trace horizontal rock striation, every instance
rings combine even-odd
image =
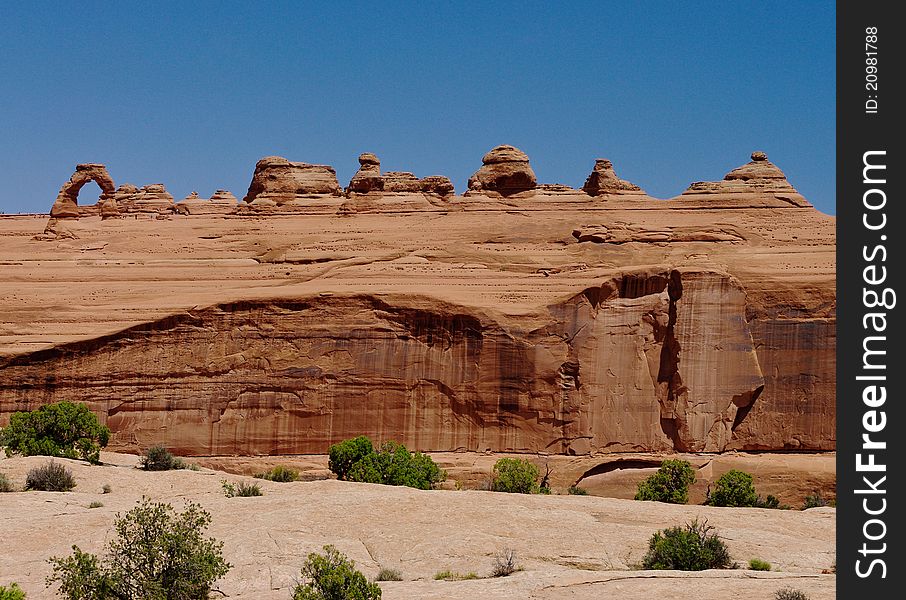
[[[323,196],[340,196],[342,192],[333,167],[329,166],[290,161],[282,157],[273,156],[260,159],[256,164],[248,191],[243,201],[249,208],[266,210],[275,208],[288,209],[296,209],[304,206],[306,200]]]
[[[735,441],[734,434],[765,387],[765,380],[745,314],[745,294],[736,280],[720,272],[647,270],[607,279],[578,295],[550,306],[533,328],[513,327],[482,311],[426,299],[331,296],[292,301],[236,302],[173,316],[104,337],[10,358],[0,364],[0,405],[6,410],[32,408],[41,402],[67,400],[89,403],[115,432],[114,447],[136,449],[158,442],[187,454],[248,454],[323,453],[329,444],[362,433],[381,439],[395,439],[422,450],[544,451],[577,454],[601,451],[723,451]]]

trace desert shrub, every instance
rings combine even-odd
[[[152,502],[149,498],[143,498],[137,506],[124,515],[117,515],[115,522],[116,538],[107,542],[103,558],[82,551],[75,545],[71,557],[51,557],[52,573],[47,579],[48,587],[58,582],[60,595],[71,600],[98,600],[110,598],[124,598],[201,600],[207,598],[214,582],[229,571],[230,566],[222,557],[222,542],[203,538],[203,531],[210,525],[211,517],[200,505],[189,503],[183,512],[177,514],[169,504]]]
[[[801,591],[790,587],[786,587],[777,591],[774,596],[775,600],[810,600],[809,596]]]
[[[770,571],[771,567],[770,563],[756,558],[754,558],[749,560],[749,569],[757,571]]]
[[[510,575],[515,572],[522,570],[518,565],[515,551],[511,549],[507,549],[495,555],[491,573],[492,577],[504,577]]]
[[[99,508],[104,506],[102,502],[98,501],[92,501],[88,506],[89,509]]]
[[[4,493],[16,491],[12,483],[4,473],[0,473],[0,493]]]
[[[236,484],[223,480],[222,485],[226,497],[255,497],[263,495],[258,484],[251,484],[243,482]]]
[[[479,579],[477,574],[473,572],[463,573],[456,572],[449,570],[444,570],[435,574],[433,578],[436,580],[452,581],[469,580]]]
[[[401,573],[398,569],[386,568],[381,568],[378,574],[375,579],[377,581],[404,581]]]
[[[6,455],[19,454],[25,456],[42,455],[75,459],[80,458],[94,464],[99,463],[100,448],[104,447],[109,443],[110,432],[107,427],[99,423],[96,415],[90,411],[86,405],[67,402],[59,402],[42,406],[33,411],[12,413],[8,426],[0,430],[0,446],[5,446]]]
[[[61,464],[51,460],[43,465],[31,469],[27,472],[25,490],[33,490],[63,492],[72,490],[76,486],[76,482],[70,470]]]
[[[293,590],[293,600],[339,600],[343,599],[364,600],[375,600],[381,598],[381,588],[375,583],[370,583],[361,572],[355,569],[355,563],[331,545],[323,546],[324,554],[310,553],[301,570],[302,580]]]
[[[686,504],[688,500],[688,488],[695,480],[695,473],[690,463],[684,460],[669,459],[663,461],[657,472],[638,484],[637,492],[634,498],[636,500],[646,500],[677,504]]]
[[[329,455],[329,460],[328,465],[330,470],[336,474],[338,479],[342,480],[346,480],[349,473],[353,466],[365,457],[374,453],[374,449],[372,441],[366,436],[358,436],[358,437],[346,440],[330,446],[328,451]]]
[[[431,489],[446,478],[446,473],[428,456],[419,452],[410,452],[404,445],[391,441],[383,443],[379,451],[373,451],[356,462],[345,475],[347,480],[359,482],[411,487],[419,489]]]
[[[774,496],[769,494],[766,498],[762,499],[760,495],[756,497],[754,506],[760,508],[776,509],[780,508],[779,499]]]
[[[13,583],[9,586],[0,586],[0,600],[24,600],[26,596],[25,592],[21,590],[17,583]]]
[[[586,489],[578,486],[574,485],[568,488],[568,495],[587,495],[588,493]]]
[[[725,473],[716,481],[714,492],[709,490],[707,499],[705,503],[712,506],[729,507],[751,507],[756,506],[757,498],[752,476],[745,472],[733,469]]]
[[[816,491],[814,494],[810,494],[805,497],[803,506],[803,510],[813,508],[827,506],[828,502],[823,498],[820,492]]]
[[[109,484],[104,484],[102,488],[102,493],[104,494],[108,494],[112,492],[112,488],[110,484],[108,483]]]
[[[141,469],[148,471],[160,471],[186,469],[186,464],[182,459],[174,456],[168,449],[161,445],[157,445],[147,449],[141,460]]]
[[[668,569],[688,571],[698,571],[707,569],[726,568],[731,566],[729,552],[724,542],[713,532],[713,527],[709,526],[706,521],[700,522],[694,520],[684,526],[673,527],[655,533],[649,540],[649,548],[643,559],[642,565],[644,569]]]
[[[519,493],[529,494],[539,492],[538,480],[540,472],[537,466],[526,459],[502,458],[497,460],[493,468],[491,489],[496,492]]]
[[[254,475],[255,478],[284,483],[285,482],[293,482],[299,480],[299,472],[294,469],[278,465],[263,473],[258,473]]]

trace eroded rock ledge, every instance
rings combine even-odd
[[[523,451],[580,454],[604,451],[714,451],[754,447],[828,449],[834,427],[816,416],[778,426],[790,410],[774,391],[780,370],[774,342],[790,324],[771,320],[746,322],[745,293],[733,277],[717,271],[648,269],[615,276],[550,306],[526,328],[481,310],[420,297],[341,295],[288,300],[235,302],[179,314],[102,337],[12,357],[0,362],[0,407],[4,414],[59,400],[87,402],[114,430],[113,448],[135,450],[160,442],[182,453],[207,455],[323,453],[331,443],[360,434],[399,441],[423,450]],[[767,396],[769,404],[755,415],[751,410]]]

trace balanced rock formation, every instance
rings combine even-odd
[[[391,171],[381,174],[379,157],[372,153],[364,153],[359,157],[360,169],[353,177],[347,189],[347,195],[380,192],[403,194],[425,193],[445,197],[451,195],[454,190],[452,183],[446,176],[430,176],[420,179],[410,172]]]
[[[139,188],[131,184],[123,184],[116,190],[115,199],[120,211],[128,213],[161,213],[171,212],[174,208],[174,200],[172,195],[168,192],[162,183],[143,186]]]
[[[342,191],[337,179],[335,170],[331,166],[288,161],[285,157],[271,156],[257,161],[249,189],[242,201],[254,208],[266,209],[304,205],[306,199],[325,195],[340,196]]]
[[[737,202],[748,202],[757,205],[786,203],[798,207],[812,206],[788,181],[784,173],[777,166],[770,162],[764,152],[756,151],[751,154],[750,162],[727,173],[721,182],[694,182],[676,199],[687,200],[716,199],[721,200],[730,199]]]
[[[50,211],[50,216],[56,218],[78,218],[80,214],[77,200],[78,194],[82,187],[90,181],[95,181],[102,191],[100,201],[109,200],[115,193],[115,185],[107,170],[105,165],[98,163],[86,163],[77,165],[74,173],[68,182],[63,185]]]
[[[582,189],[589,195],[593,197],[611,195],[630,195],[644,196],[645,192],[640,187],[618,177],[615,172],[611,160],[600,158],[595,160],[594,168],[592,172],[588,177]]]
[[[356,174],[352,178],[347,189],[347,194],[352,193],[366,193],[384,190],[384,180],[381,175],[380,166],[380,161],[376,155],[372,153],[362,153],[358,159],[360,167]]]
[[[513,146],[501,145],[492,149],[482,158],[483,166],[468,179],[468,189],[473,192],[488,193],[495,193],[505,196],[534,189],[537,183],[535,174],[530,166],[528,155]]]
[[[229,214],[235,211],[238,205],[238,202],[235,196],[227,190],[217,190],[209,199],[201,198],[195,190],[188,196],[175,204],[176,213],[189,215],[210,214]]]

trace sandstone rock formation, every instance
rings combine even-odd
[[[483,166],[467,180],[469,191],[485,193],[496,193],[505,196],[533,189],[537,185],[536,177],[530,165],[528,156],[520,150],[512,146],[506,145],[500,145],[489,151],[482,159]]]
[[[105,165],[97,163],[78,164],[74,173],[67,183],[63,185],[50,211],[50,216],[56,218],[78,218],[80,214],[77,199],[80,190],[88,181],[95,181],[102,190],[101,200],[107,200],[113,196],[115,189],[114,183],[107,170]]]
[[[377,156],[371,153],[364,153],[359,157],[360,169],[353,177],[347,189],[347,195],[380,192],[403,194],[425,193],[445,197],[451,195],[454,190],[452,183],[446,176],[430,176],[420,179],[410,172],[388,171],[382,175],[380,169],[380,161]]]
[[[144,186],[138,188],[131,184],[123,184],[116,190],[115,199],[120,212],[133,213],[154,213],[169,212],[174,209],[174,200],[172,195],[168,192],[163,184],[158,183]]]
[[[620,195],[626,195],[630,196],[635,195],[644,196],[645,194],[641,188],[627,181],[621,179],[616,175],[611,160],[600,158],[595,160],[594,168],[592,172],[588,177],[582,189],[591,196]]]
[[[799,207],[812,206],[788,181],[784,173],[775,165],[768,160],[764,152],[756,151],[752,153],[750,162],[726,174],[723,180],[718,182],[697,182],[690,185],[677,199],[688,200],[702,199],[733,200],[739,202],[750,202],[756,205],[772,200],[784,202]]]
[[[384,188],[384,180],[381,175],[380,168],[380,161],[376,155],[372,153],[362,153],[358,158],[360,165],[358,172],[352,178],[347,189],[347,194],[352,193],[367,193],[377,191],[382,191]]]
[[[275,208],[293,208],[304,207],[306,199],[325,195],[340,196],[342,192],[334,169],[329,166],[290,161],[282,157],[270,156],[261,159],[257,162],[249,189],[242,201],[251,207],[265,210]]]
[[[498,194],[436,199],[429,194],[385,191],[382,195],[305,197],[280,217],[175,219],[163,227],[133,218],[104,224],[96,216],[66,223],[79,242],[37,243],[43,224],[16,216],[0,220],[5,268],[0,274],[0,292],[16,300],[5,307],[0,328],[0,423],[12,412],[61,398],[88,402],[114,429],[113,446],[135,450],[158,442],[194,454],[323,452],[329,444],[364,432],[378,439],[394,438],[420,450],[537,451],[572,454],[639,451],[832,450],[835,445],[835,220],[810,207],[783,200],[782,184],[765,176],[724,181],[733,191],[695,194],[666,201],[640,197],[602,202],[564,186],[539,186],[514,202]],[[343,214],[339,208],[361,203],[369,206]]]
[[[176,213],[190,215],[221,214],[229,214],[235,211],[238,205],[236,197],[230,192],[226,190],[217,190],[209,199],[201,198],[198,193],[193,191],[190,195],[175,204]]]

